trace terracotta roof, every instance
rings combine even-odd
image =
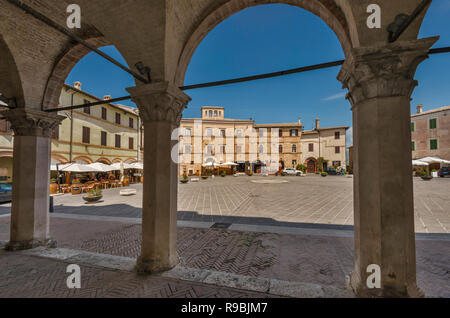
[[[130,113],[134,115],[138,115],[138,111],[137,108],[132,107],[119,104],[106,103],[106,105],[110,105],[111,107],[118,108],[126,112]],[[71,85],[65,83],[64,86],[74,91],[85,95],[98,101],[103,101],[103,99],[97,97],[85,91],[77,89]]]
[[[296,123],[281,123],[279,124],[255,124],[254,127],[257,128],[269,128],[286,127],[303,127],[302,124]]]
[[[318,133],[318,131],[334,130],[343,129],[347,130],[351,127],[343,126],[339,126],[337,127],[329,127],[319,128],[319,130],[317,130],[303,131],[303,134],[314,134]]]
[[[450,106],[447,106],[443,107],[435,109],[420,113],[414,114],[411,117],[413,118],[422,116],[431,114],[448,110],[450,110]]]

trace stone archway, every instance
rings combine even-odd
[[[75,158],[74,157],[73,162],[77,163],[92,164],[93,162],[94,161],[90,158],[86,156],[79,156]]]
[[[307,172],[310,174],[315,174],[317,172],[318,162],[316,158],[310,157],[312,158],[308,158],[305,162],[305,166],[307,167]]]
[[[105,158],[101,158],[96,161],[102,163],[109,165],[113,164],[112,163],[109,159]]]
[[[350,56],[352,44],[350,37],[349,24],[354,25],[354,21],[349,22],[341,8],[332,1],[320,0],[230,0],[214,8],[196,27],[189,37],[183,48],[182,52],[179,59],[174,81],[176,85],[183,86],[186,71],[192,57],[198,46],[210,31],[222,22],[234,14],[248,8],[259,5],[279,3],[299,7],[319,17],[334,31],[340,42],[346,56]]]

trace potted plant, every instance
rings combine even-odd
[[[321,175],[323,177],[327,177],[328,175],[328,173],[326,172],[322,172]]]
[[[98,202],[103,197],[102,194],[102,190],[100,189],[94,188],[89,191],[86,196],[83,196],[83,198],[86,202],[90,203],[94,202]]]
[[[426,171],[421,171],[420,174],[420,176],[423,180],[428,181],[432,180],[433,178],[433,177],[429,175]]]
[[[187,175],[183,175],[183,176],[180,181],[183,185],[184,184],[188,183],[189,179],[188,179]]]
[[[439,177],[438,176],[438,173],[436,169],[433,169],[431,173],[431,176],[435,178]]]
[[[209,177],[205,175],[203,175],[200,177],[204,180],[208,179]]]
[[[221,174],[221,177],[226,177],[226,175],[227,175],[225,171],[224,170]]]

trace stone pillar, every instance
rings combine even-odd
[[[49,189],[51,154],[51,136],[54,129],[60,124],[64,117],[35,110],[20,109],[7,110],[1,113],[11,124],[14,134],[13,167],[13,181],[12,200],[10,242],[6,245],[6,250],[17,250],[28,249],[43,245],[54,245],[49,236]]]
[[[142,220],[142,241],[141,254],[137,262],[137,271],[143,273],[155,273],[171,269],[178,264],[178,258],[176,250],[177,228],[177,198],[178,176],[178,164],[172,159],[172,150],[179,140],[172,140],[172,135],[179,126],[183,110],[191,99],[178,88],[167,82],[154,83],[128,89],[134,102],[138,105],[142,121],[144,125],[144,174]]]
[[[416,286],[416,269],[412,164],[410,117],[410,104],[412,92],[418,83],[413,79],[417,66],[428,57],[428,51],[437,38],[422,39],[422,40],[399,42],[380,47],[357,48],[352,51],[352,56],[347,59],[338,78],[349,91],[348,98],[352,104],[354,135],[354,204],[355,226],[355,270],[350,276],[350,286],[359,297],[419,297],[424,295]],[[380,265],[381,271],[381,288],[368,288],[367,281],[372,272],[366,272],[370,264]]]

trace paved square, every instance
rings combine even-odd
[[[324,178],[316,176],[301,177],[218,177],[194,183],[180,184],[178,200],[179,220],[188,221],[240,224],[273,225],[292,227],[329,227],[335,225],[339,228],[350,229],[353,224],[353,178],[331,176]],[[428,182],[415,177],[414,181],[415,215],[415,230],[419,233],[450,233],[450,178],[433,180]],[[55,198],[55,213],[136,218],[141,218],[142,185],[132,185],[138,191],[136,196],[122,197],[118,194],[121,189],[105,190],[103,202],[91,205],[85,204],[80,195],[76,196],[68,195]],[[10,205],[1,205],[0,214],[10,213]]]

